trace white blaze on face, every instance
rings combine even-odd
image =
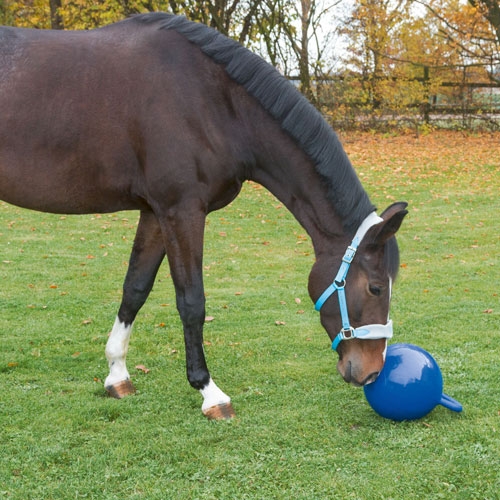
[[[392,279],[393,278],[389,277],[389,303],[390,303],[392,295]],[[387,346],[387,339],[386,342],[385,348],[382,354],[384,363],[385,363],[387,351],[388,344]],[[389,322],[389,315],[388,313],[387,321]]]
[[[126,358],[128,350],[129,342],[132,330],[132,324],[128,326],[121,322],[117,317],[114,324],[106,345],[105,353],[108,361],[110,372],[105,381],[105,387],[109,387],[130,378],[129,373],[126,367]]]
[[[383,362],[385,363],[387,351],[388,344],[387,346],[387,339],[386,341],[385,348],[382,354],[383,358]]]

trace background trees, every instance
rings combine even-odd
[[[462,112],[484,104],[500,107],[499,89],[494,86],[500,83],[500,0],[0,0],[0,23],[27,27],[61,29],[89,29],[107,24],[136,13],[161,10],[185,15],[191,19],[205,23],[259,52],[287,76],[296,79],[303,93],[335,121],[347,124],[363,118],[372,120],[402,117],[411,121],[428,120],[431,110],[459,105]]]

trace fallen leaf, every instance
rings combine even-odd
[[[141,371],[146,374],[150,372],[150,370],[143,365],[141,363],[140,365],[136,365],[135,368],[140,371]]]
[[[300,298],[296,298],[294,299],[296,304],[301,304],[301,300]]]
[[[93,321],[89,318],[90,319],[86,319],[82,321],[82,324],[85,325],[93,323],[91,322]]]
[[[81,353],[79,352],[74,352],[71,357],[74,358],[75,358],[79,357]]]
[[[487,308],[489,309],[487,309],[482,312],[488,314],[493,313],[493,309]]]
[[[281,326],[287,324],[283,321],[278,321],[280,320],[276,321],[275,320],[275,324],[278,326]]]
[[[212,316],[206,316],[205,318],[205,322],[212,322],[215,318]]]

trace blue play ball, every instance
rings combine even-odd
[[[443,393],[443,379],[439,366],[429,353],[416,345],[399,343],[388,346],[384,367],[375,382],[363,387],[367,401],[376,413],[383,417],[397,421],[421,419],[440,404],[453,411],[462,412],[462,405],[447,395]]]

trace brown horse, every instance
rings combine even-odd
[[[208,27],[166,14],[146,14],[93,31],[59,32],[0,27],[0,199],[27,208],[48,212],[74,214],[140,210],[140,220],[123,289],[122,301],[105,350],[110,369],[104,385],[110,394],[119,398],[134,391],[125,362],[133,322],[151,289],[162,260],[167,255],[176,292],[177,307],[184,327],[188,381],[203,397],[202,411],[210,418],[228,418],[234,415],[229,397],[210,378],[203,351],[205,303],[202,273],[203,236],[207,214],[228,204],[237,196],[243,182],[250,179],[265,186],[289,209],[311,237],[316,257],[309,279],[309,292],[339,355],[338,369],[345,380],[361,386],[374,380],[383,366],[387,340],[393,333],[388,319],[391,285],[397,273],[399,256],[394,236],[407,212],[405,203],[393,204],[378,217],[336,136],[318,112],[287,81],[259,57]],[[338,300],[328,298],[337,291]]]

